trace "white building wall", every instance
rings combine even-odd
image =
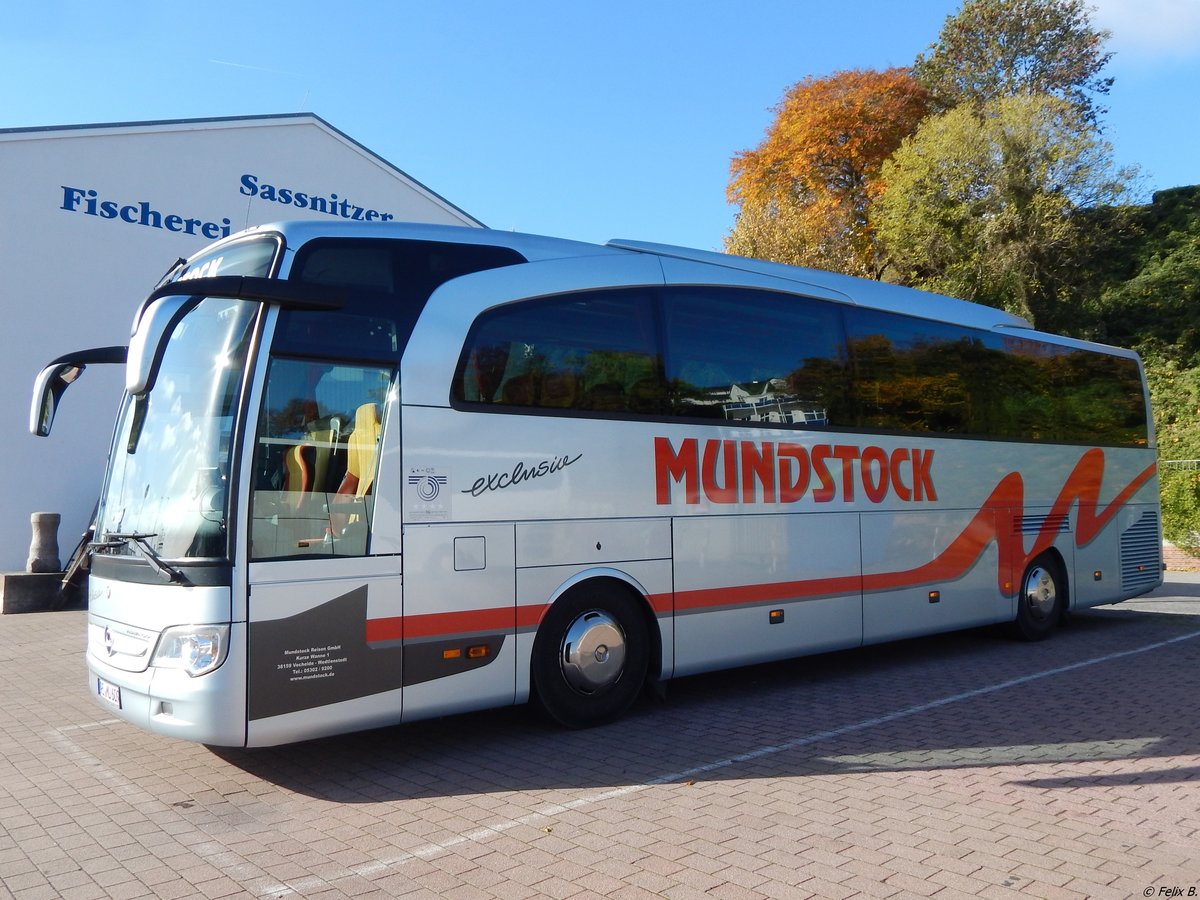
[[[40,511],[61,512],[60,549],[63,563],[86,526],[98,493],[123,381],[119,366],[92,366],[66,394],[50,437],[34,438],[26,428],[33,380],[43,365],[57,356],[82,348],[127,344],[133,313],[175,258],[188,256],[215,238],[251,225],[290,218],[339,218],[374,214],[399,220],[478,226],[479,222],[313,115],[0,131],[0,384],[0,558],[0,571],[19,571],[25,566],[30,540],[29,514]],[[299,195],[324,198],[338,210],[334,216],[297,203]],[[263,185],[289,190],[291,204],[263,200]]]

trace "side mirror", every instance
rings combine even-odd
[[[139,316],[129,344],[126,367],[126,389],[133,397],[143,394],[152,388],[164,350],[163,341],[182,317],[197,302],[195,297],[184,295],[168,295],[158,297],[149,302]]]
[[[49,436],[58,404],[65,390],[77,380],[89,364],[124,364],[127,356],[127,347],[105,347],[79,351],[56,359],[43,368],[36,378],[30,411],[29,424],[30,432],[36,436]]]

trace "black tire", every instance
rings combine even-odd
[[[1018,587],[1017,615],[1013,623],[1013,633],[1024,641],[1039,641],[1049,637],[1062,618],[1067,601],[1067,583],[1061,564],[1053,554],[1045,553],[1033,560],[1026,568]]]
[[[638,600],[619,585],[585,584],[573,589],[553,604],[539,628],[534,645],[531,663],[532,685],[538,701],[549,716],[569,728],[583,728],[614,720],[627,710],[639,694],[646,680],[650,655],[648,626]]]

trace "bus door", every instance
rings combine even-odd
[[[516,670],[515,525],[501,523],[407,523],[404,530],[405,575],[404,618],[404,651],[405,721],[514,703]],[[407,472],[404,490],[412,502],[404,507],[406,513],[424,502],[420,498],[435,494],[444,487],[426,470]]]
[[[247,606],[247,700],[248,740],[251,746],[399,722],[403,681],[401,564],[397,500],[399,496],[399,419],[393,365],[277,355],[268,361],[253,451],[253,483],[249,501],[249,578]]]

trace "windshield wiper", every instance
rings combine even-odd
[[[183,572],[163,561],[148,539],[158,536],[153,533],[131,533],[105,532],[103,541],[91,543],[91,549],[113,549],[128,546],[137,551],[149,564],[159,577],[168,582],[182,582],[186,580]]]
[[[187,259],[180,257],[172,264],[156,284],[156,288],[168,283],[174,274],[186,265]]]

